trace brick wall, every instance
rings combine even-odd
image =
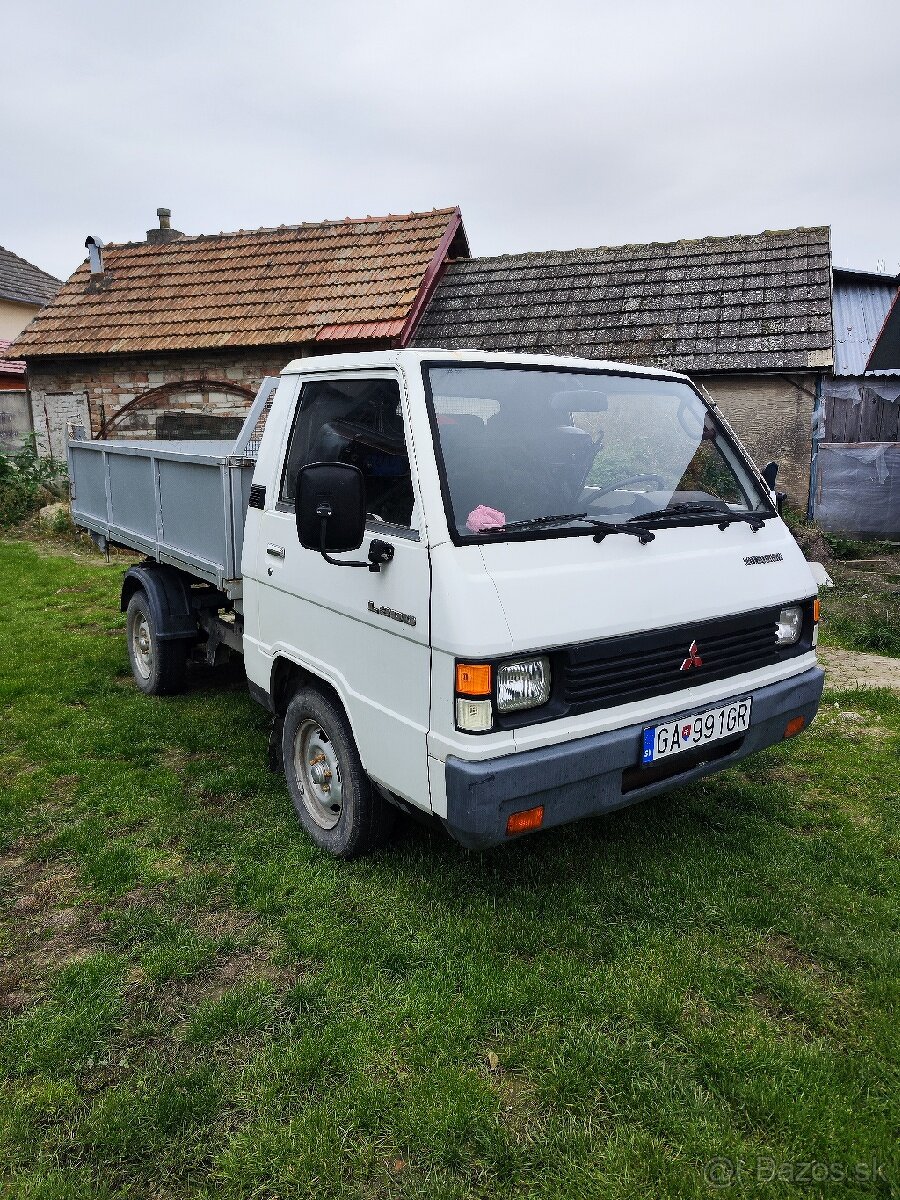
[[[744,446],[760,467],[773,460],[779,464],[778,489],[787,493],[790,505],[805,513],[808,501],[812,438],[811,419],[815,403],[816,373],[789,376],[698,376],[697,380],[718,404]]]

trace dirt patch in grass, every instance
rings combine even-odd
[[[761,944],[758,949],[758,962],[763,963],[773,961],[797,971],[803,971],[823,980],[828,977],[823,965],[798,946],[792,939],[781,933],[771,933]]]
[[[203,981],[203,992],[206,998],[217,999],[236,986],[250,982],[262,981],[271,982],[278,990],[287,990],[310,973],[298,965],[285,966],[279,965],[273,960],[271,952],[263,947],[253,947],[237,951],[216,963]]]
[[[9,785],[22,776],[32,776],[39,771],[39,766],[14,752],[7,752],[0,757],[0,785]]]
[[[816,1034],[796,1013],[762,987],[758,987],[750,994],[750,1002],[753,1008],[771,1025],[781,1033],[796,1037],[809,1044],[815,1040]]]
[[[854,688],[886,688],[900,693],[900,659],[884,655],[852,651],[833,646],[821,646],[818,652],[819,660],[826,670],[827,686],[840,690],[848,690]]]
[[[19,847],[0,855],[0,911],[4,912],[10,933],[7,947],[0,957],[0,1009],[19,1011],[42,998],[50,974],[61,967],[80,961],[96,951],[103,943],[106,925],[95,906],[78,899],[77,872],[71,864],[62,861],[44,862],[31,858]]]

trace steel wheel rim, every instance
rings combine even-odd
[[[133,624],[132,631],[132,648],[135,665],[142,678],[149,679],[152,673],[153,665],[153,650],[149,624],[145,616],[139,612]]]
[[[343,809],[343,782],[340,764],[334,744],[318,722],[310,718],[301,722],[294,739],[294,766],[298,787],[306,810],[317,825],[324,830],[331,830],[339,823]]]

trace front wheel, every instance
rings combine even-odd
[[[284,720],[282,745],[285,774],[292,801],[300,822],[316,844],[338,858],[349,859],[366,854],[387,840],[393,825],[393,810],[365,775],[347,718],[332,698],[313,688],[303,688],[296,693],[289,705]]]
[[[166,695],[176,693],[184,689],[186,672],[187,646],[183,640],[160,639],[153,619],[152,610],[145,592],[137,589],[128,602],[126,627],[129,657],[132,672],[137,688],[146,695]]]

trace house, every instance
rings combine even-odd
[[[61,281],[6,249],[0,246],[0,452],[10,453],[17,451],[32,428],[26,389],[24,362],[10,357],[7,353],[12,342],[46,303],[51,300],[61,286]]]
[[[414,345],[453,348],[462,347],[576,355],[673,369],[690,374],[716,401],[760,466],[773,459],[780,463],[779,483],[795,507],[806,511],[809,498],[813,413],[823,381],[832,364],[831,257],[828,227],[768,232],[752,235],[450,261],[415,333]]]
[[[94,237],[86,240],[89,256],[12,347],[26,361],[36,435],[42,452],[64,457],[68,426],[83,425],[95,437],[142,437],[229,436],[237,428],[263,376],[278,374],[290,360],[307,355],[406,345],[447,257],[466,258],[468,247],[459,209],[448,209],[187,237],[171,227],[169,210],[159,209],[160,227],[149,230],[145,241],[105,246]]]
[[[900,311],[900,276],[836,268],[833,281],[834,366],[832,375],[824,380],[820,407],[814,432],[812,506],[815,519],[826,530],[848,534],[894,538],[900,536],[900,354],[891,353],[891,323]]]

